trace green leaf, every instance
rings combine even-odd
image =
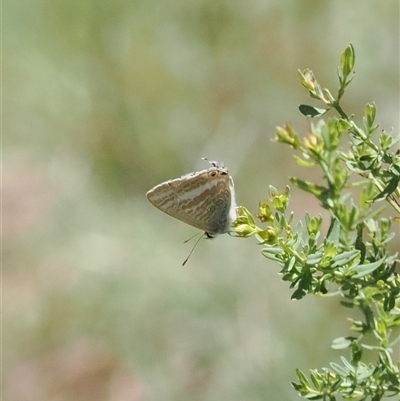
[[[311,161],[307,161],[295,155],[294,156],[295,161],[296,159],[297,164],[301,166],[302,167],[313,167],[315,166],[315,162]]]
[[[300,384],[294,383],[296,382],[291,382],[291,384],[296,391],[301,392],[303,388],[304,387]]]
[[[351,251],[343,252],[334,256],[332,259],[333,262],[332,267],[337,267],[345,265],[349,263],[355,259],[360,253],[358,250],[353,250]]]
[[[357,278],[358,278],[366,276],[366,275],[371,273],[382,265],[386,258],[386,256],[375,262],[366,264],[361,264],[351,269],[358,273],[352,277]]]
[[[299,369],[296,369],[296,373],[300,381],[300,382],[303,386],[310,387],[310,384],[307,378],[303,372]]]
[[[355,61],[355,57],[354,48],[352,44],[349,44],[346,48],[341,57],[340,66],[343,79],[345,82],[347,78],[353,69],[354,67]]]
[[[325,109],[317,108],[309,105],[305,105],[303,104],[299,106],[299,110],[304,116],[312,118],[321,116],[326,113],[329,109]]]
[[[373,200],[373,201],[377,201],[382,200],[386,198],[392,194],[397,188],[398,185],[400,181],[400,177],[393,177],[387,184],[384,190],[379,193]]]
[[[319,199],[320,198],[322,194],[326,193],[327,190],[328,189],[324,187],[313,183],[308,181],[305,181],[295,177],[290,177],[290,181],[299,188],[314,195]]]
[[[347,377],[348,373],[348,371],[344,368],[336,363],[332,362],[330,365],[334,371],[338,373],[339,375],[343,377]]]
[[[305,288],[299,288],[292,294],[291,299],[294,300],[298,300],[302,299],[306,294],[307,296],[307,292]]]
[[[350,347],[352,343],[353,338],[351,337],[339,337],[335,339],[334,339],[332,343],[332,349],[344,349]]]
[[[384,311],[386,312],[390,311],[395,307],[396,297],[394,293],[390,293],[388,297],[384,299]]]
[[[339,243],[340,235],[340,231],[341,229],[339,220],[337,218],[333,218],[335,219],[332,219],[330,226],[328,230],[327,237],[329,240],[335,244],[337,244]]]
[[[326,101],[332,104],[335,100],[334,98],[328,89],[324,88],[322,91],[325,99]]]
[[[316,371],[310,371],[310,378],[314,386],[314,387],[317,391],[321,391],[323,383],[323,380],[321,380],[321,375]]]
[[[347,368],[348,371],[354,373],[355,370],[353,366],[342,356],[341,359],[345,368]]]
[[[308,256],[306,262],[306,264],[310,266],[314,266],[318,264],[321,260],[323,256],[322,252],[317,252],[317,253],[309,255]]]
[[[278,257],[277,255],[281,255],[285,253],[284,252],[281,248],[265,247],[261,252],[263,256],[271,260],[279,262],[282,262],[282,258]]]
[[[355,243],[355,248],[360,251],[360,263],[364,263],[366,251],[366,246],[363,241],[363,230],[364,226],[363,224],[359,224],[356,226],[357,230],[357,237]]]
[[[358,365],[357,377],[357,381],[362,382],[360,381],[364,381],[372,376],[375,370],[375,367],[373,366],[367,367],[369,366],[362,366]]]

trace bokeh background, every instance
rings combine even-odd
[[[310,171],[299,172],[289,149],[271,141],[276,126],[291,121],[299,132],[307,133],[308,121],[298,113],[297,104],[311,102],[298,79],[297,69],[311,68],[325,87],[337,89],[336,69],[342,50],[352,41],[356,52],[356,76],[345,97],[345,108],[360,121],[365,102],[376,101],[380,126],[399,131],[399,2],[395,0],[280,1],[168,0],[161,1],[119,0],[21,0],[3,2],[3,274],[3,398],[16,401],[75,400],[140,401],[298,400],[289,382],[296,380],[295,369],[319,368],[339,359],[340,353],[329,349],[333,338],[349,334],[347,316],[336,298],[308,297],[300,302],[290,301],[291,292],[278,276],[279,267],[263,258],[254,239],[245,240],[223,236],[211,241],[201,241],[185,268],[181,266],[193,243],[183,244],[196,230],[161,213],[147,202],[144,193],[159,182],[208,167],[201,157],[225,163],[234,177],[238,202],[255,212],[259,201],[266,197],[269,183],[283,190],[290,175],[310,176]],[[291,207],[300,219],[306,211],[316,215],[322,211],[310,197],[293,189]]]

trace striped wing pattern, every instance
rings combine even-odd
[[[235,206],[233,181],[225,168],[213,167],[212,168],[161,183],[150,190],[146,195],[150,202],[156,207],[167,214],[180,220],[211,235],[229,232],[231,228],[231,223],[235,216]]]

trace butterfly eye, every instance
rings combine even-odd
[[[214,172],[213,170],[211,173],[210,171],[210,176],[214,177],[216,174],[215,170]]]
[[[223,175],[227,175],[227,172],[225,171],[220,171],[220,174]]]

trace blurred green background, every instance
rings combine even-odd
[[[342,50],[352,41],[356,52],[356,76],[344,98],[345,108],[360,121],[364,104],[375,100],[382,128],[399,130],[399,1],[278,1],[168,0],[155,2],[116,0],[17,0],[3,3],[3,398],[16,401],[73,400],[149,401],[297,400],[299,396],[290,388],[297,367],[304,369],[326,366],[341,355],[329,349],[333,338],[349,334],[347,316],[336,298],[307,298],[299,302],[290,301],[291,292],[278,276],[279,267],[262,258],[255,241],[221,236],[212,241],[201,241],[187,265],[181,266],[193,243],[183,244],[196,230],[161,213],[147,202],[144,193],[159,182],[208,167],[201,157],[225,163],[234,177],[238,202],[254,212],[260,200],[266,197],[269,183],[283,190],[289,176],[298,173],[289,149],[271,141],[276,126],[291,121],[298,131],[307,132],[308,122],[297,110],[298,104],[310,101],[297,76],[297,68],[312,68],[322,85],[336,90],[336,70]],[[293,189],[291,207],[300,219],[305,213],[320,214],[317,202]]]

